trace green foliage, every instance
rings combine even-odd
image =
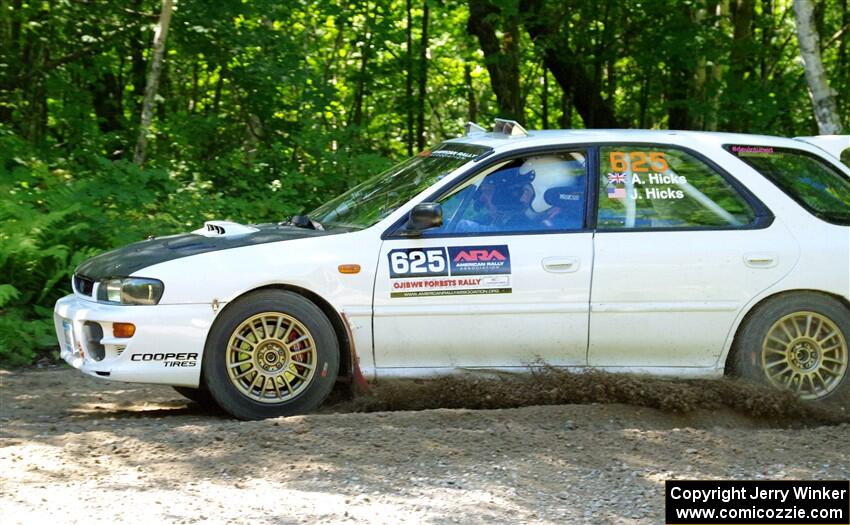
[[[21,364],[31,361],[37,349],[55,346],[51,306],[58,298],[69,292],[71,272],[80,262],[97,253],[142,239],[149,235],[169,234],[196,228],[206,219],[227,219],[245,222],[273,222],[317,205],[328,191],[324,185],[334,182],[338,188],[346,187],[347,183],[289,171],[292,167],[274,156],[260,157],[248,166],[239,158],[219,158],[213,168],[203,172],[185,162],[170,162],[167,168],[140,168],[125,160],[113,161],[84,152],[73,152],[73,158],[58,157],[48,160],[19,137],[0,128],[0,319],[0,363]],[[363,177],[363,165],[381,167],[387,162],[362,155],[340,167]]]

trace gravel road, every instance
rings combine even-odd
[[[795,478],[850,479],[850,424],[803,426],[761,419],[725,408],[697,409],[685,415],[627,404],[577,404],[482,410],[454,409],[353,413],[344,402],[319,414],[256,422],[238,422],[188,402],[167,387],[100,382],[65,368],[0,372],[0,516],[3,523],[305,523],[579,523],[662,524],[664,480],[676,478]]]

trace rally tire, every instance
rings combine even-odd
[[[312,302],[300,295],[285,290],[262,290],[239,299],[224,309],[212,328],[206,343],[202,369],[206,386],[214,399],[222,409],[238,419],[253,420],[307,413],[321,405],[333,388],[339,370],[339,344],[334,330],[326,315]]]
[[[177,386],[173,386],[173,389],[182,396],[194,402],[203,407],[215,407],[218,405],[204,384],[197,388],[185,387]]]
[[[731,365],[734,373],[741,377],[779,389],[790,390],[806,401],[819,402],[831,402],[850,399],[850,364],[848,354],[850,347],[850,310],[841,302],[829,296],[814,292],[800,292],[775,297],[758,306],[746,319],[735,341]]]

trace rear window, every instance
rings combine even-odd
[[[850,225],[850,179],[829,163],[813,154],[798,150],[746,145],[730,145],[726,149],[770,180],[796,201],[812,213],[822,219],[835,224]]]
[[[749,227],[757,216],[740,193],[713,168],[684,150],[663,146],[612,145],[600,147],[600,165],[597,226],[601,229],[704,229]]]

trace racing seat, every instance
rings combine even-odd
[[[544,212],[545,217],[544,221],[548,227],[555,229],[578,229],[582,228],[585,209],[584,191],[577,191],[577,187],[571,186],[562,186],[548,189],[544,193],[544,200],[551,208]]]

